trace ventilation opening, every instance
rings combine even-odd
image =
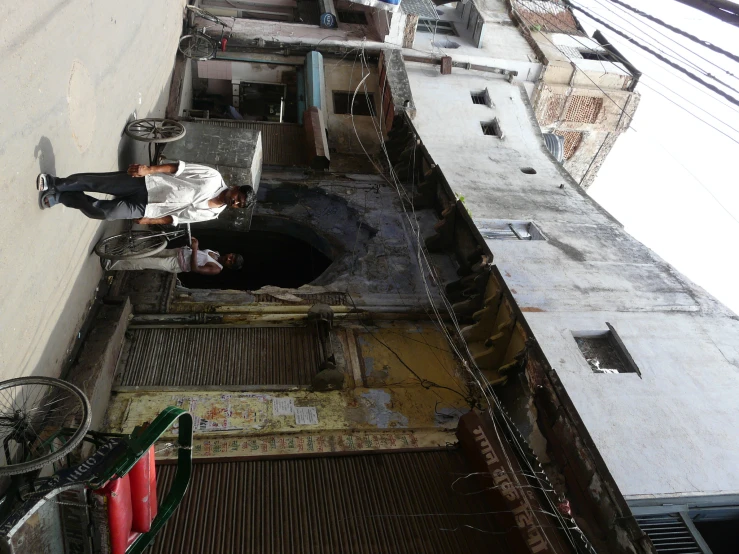
[[[473,104],[478,105],[483,105],[490,106],[490,101],[487,90],[480,91],[475,91],[471,92],[471,97]]]
[[[481,127],[484,135],[497,137],[502,138],[503,134],[499,123],[497,119],[487,122],[481,122]]]
[[[244,256],[244,267],[240,270],[222,270],[220,274],[213,276],[201,275],[193,273],[181,273],[177,276],[184,287],[196,289],[218,289],[255,290],[268,285],[286,288],[296,288],[315,281],[333,262],[333,252],[327,241],[315,233],[312,229],[287,219],[254,216],[251,231],[244,233],[211,229],[193,230],[193,235],[199,240],[201,248],[215,250],[223,254],[234,252]],[[185,245],[183,243],[172,243],[169,247]]]
[[[589,331],[573,332],[576,344],[593,372],[601,374],[635,373],[641,376],[639,369],[611,324],[607,323],[608,331]]]

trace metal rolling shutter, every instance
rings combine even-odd
[[[184,327],[180,328],[136,328],[128,330],[131,336],[119,364],[115,387],[207,386],[272,385],[309,385],[313,376],[319,371],[318,340],[313,327],[269,327],[221,328]]]
[[[460,451],[426,451],[422,452],[205,463],[195,464],[190,488],[179,509],[158,536],[152,552],[159,554],[237,553],[242,554],[333,554],[424,553],[465,554],[507,552],[482,494],[462,494],[452,490],[452,482],[471,472]],[[158,494],[160,499],[168,491],[176,467],[172,465],[158,466]]]
[[[302,125],[291,123],[254,122],[244,121],[204,120],[198,120],[200,124],[236,128],[242,128],[259,131],[262,133],[263,162],[266,165],[291,166],[301,166],[306,164],[305,145],[305,132]]]
[[[657,553],[692,554],[710,554],[710,550],[701,546],[704,542],[701,537],[696,538],[692,528],[679,513],[664,513],[666,514],[635,516],[640,528],[650,537]]]

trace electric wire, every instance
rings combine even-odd
[[[409,215],[406,205],[406,201],[410,200],[393,169],[382,135],[378,132],[381,148],[387,160],[390,179],[386,178],[395,188],[401,200],[401,206],[412,230],[417,246],[417,256],[421,272],[422,279],[430,305],[438,322],[446,337],[448,342],[460,360],[464,368],[468,372],[487,401],[488,409],[498,440],[503,441],[492,407],[495,406],[508,431],[508,435],[523,461],[534,471],[528,456],[519,441],[517,432],[511,421],[507,417],[498,398],[493,391],[491,385],[477,366],[466,342],[463,338],[459,324],[450,302],[441,289],[441,281],[434,266],[428,258],[420,237],[420,228],[412,200],[408,202],[413,213],[413,218]],[[455,330],[466,352],[465,356],[458,348],[455,340],[446,329],[427,282],[424,267],[428,270],[429,275],[437,288],[437,293],[454,325]],[[557,511],[556,516],[560,521],[570,543],[576,548],[574,537],[569,533],[569,528],[561,515]],[[504,449],[507,467],[513,472],[513,465]],[[580,529],[576,528],[586,546],[592,551],[587,540]],[[546,500],[556,511],[552,499],[545,495]],[[352,113],[352,123],[357,137],[360,141],[354,120]],[[468,355],[475,369],[470,368],[467,357]],[[367,62],[362,51],[363,64]],[[532,514],[541,526],[536,514]],[[524,498],[530,511],[529,501]],[[413,138],[418,142],[418,138],[414,133]],[[543,531],[547,541],[551,541]],[[367,150],[362,146],[365,155]],[[485,386],[480,379],[486,382]],[[416,224],[414,229],[414,220]]]
[[[652,25],[647,21],[640,20],[639,18],[623,8],[620,8],[621,12],[619,12],[609,7],[605,1],[601,0],[595,0],[595,2],[621,19],[636,29],[645,34],[636,23],[643,25],[686,51],[690,54],[713,66],[721,71],[734,78],[739,79],[736,75],[709,59],[703,56],[699,53],[688,48],[656,27]],[[698,66],[689,60],[672,48],[654,38],[654,41],[671,51],[678,57],[694,65]],[[714,78],[714,76],[706,72],[707,76]],[[629,17],[627,20],[622,13]],[[633,24],[632,20],[638,22]]]
[[[432,280],[439,290],[439,295],[446,309],[454,324],[455,329],[474,365],[474,360],[468,346],[461,336],[461,329],[449,301],[440,289],[440,280],[433,264],[429,261],[421,242],[420,228],[412,201],[404,190],[394,171],[381,133],[378,132],[381,148],[387,160],[390,177],[392,181],[385,176],[385,180],[394,186],[401,199],[401,205],[412,230],[415,222],[414,237],[418,246],[417,255],[420,268],[426,267]],[[444,332],[448,342],[455,352],[465,368],[470,374],[485,398],[489,406],[497,406],[499,412],[508,429],[511,439],[522,457],[523,461],[534,471],[528,458],[528,453],[524,451],[517,438],[517,433],[514,429],[513,424],[505,417],[505,412],[493,392],[489,382],[484,387],[479,379],[487,380],[475,365],[477,371],[473,372],[466,361],[464,356],[458,349],[453,338],[447,331],[427,283],[424,270],[421,275],[428,299],[436,317],[440,329]],[[355,134],[363,151],[373,165],[377,166],[365,149],[357,130],[352,109],[351,116]],[[562,518],[557,512],[557,516],[563,524],[562,527],[572,545],[575,546],[574,538],[569,534],[569,528]],[[491,417],[498,440],[504,440],[500,435],[494,414],[490,412]],[[352,104],[360,87],[370,73],[369,66],[367,65],[368,74],[362,80],[355,91]],[[409,202],[414,215],[412,219],[408,213],[405,200]],[[575,527],[586,545],[592,550],[587,540],[579,529]],[[373,125],[377,132],[377,127],[374,123],[374,117],[373,108],[368,101],[368,105],[372,116]],[[508,455],[504,452],[509,469],[513,471],[513,467]],[[366,61],[363,49],[361,54],[363,63],[366,66]],[[552,499],[545,495],[547,501],[554,508]],[[417,142],[418,137],[413,136]]]
[[[658,140],[653,141],[659,146],[689,174],[692,178],[718,205],[727,215],[737,223],[739,223],[739,219],[730,211],[714,193],[675,156],[663,145]],[[712,128],[736,143],[739,143],[736,139],[697,116],[693,113],[668,98],[664,95],[650,87],[646,83],[642,83],[649,88],[664,97],[706,125]],[[576,67],[571,58],[564,52],[560,48],[560,52],[568,58],[572,64]],[[552,45],[558,48],[545,34],[542,34]],[[554,27],[565,33],[565,31],[555,26]],[[519,18],[526,19],[519,13]],[[637,129],[632,126],[631,127],[636,133]],[[575,40],[582,45],[583,43],[576,39]],[[601,88],[597,87],[603,92]]]
[[[576,4],[574,4],[569,0],[564,0],[567,6],[581,12],[589,18],[599,23],[633,44],[686,75],[690,78],[701,84],[708,89],[725,98],[733,104],[739,106],[739,100],[710,83],[709,83],[686,69],[670,60],[650,47],[645,45],[634,39],[588,11]]]
[[[733,137],[721,129],[703,119],[683,106],[671,100],[666,96],[643,82],[644,86],[653,90],[702,123],[718,132],[739,145],[739,140]],[[631,119],[633,119],[617,102],[592,80],[585,71],[577,66],[571,57],[549,38],[546,34],[541,34],[545,39],[556,48],[569,60],[572,66],[579,70],[606,96],[620,109],[623,115],[627,115]],[[704,109],[698,106],[672,90],[672,93],[719,121],[720,119]],[[567,31],[557,26],[542,14],[538,14],[552,27],[563,33],[567,33]],[[586,48],[591,48],[589,45],[572,36],[577,43]],[[733,131],[739,133],[739,130],[731,126],[725,122],[721,122],[726,126]],[[614,53],[614,56],[623,62],[629,63],[623,57]],[[530,24],[529,20],[519,13],[520,18]],[[705,93],[708,94],[704,89],[701,89],[691,82],[691,85]],[[735,107],[726,105],[732,110],[736,110]],[[631,124],[631,129],[638,130]],[[658,80],[652,79],[657,83],[661,84]],[[651,79],[651,76],[643,75]]]
[[[658,18],[640,10],[620,0],[607,0],[637,14],[666,28],[677,34],[685,37],[709,49],[728,57],[734,61],[739,62],[739,56],[725,50],[711,43],[686,32],[679,28],[669,24]]]
[[[541,33],[542,37],[567,58],[575,70],[581,72],[593,85],[596,88],[618,108],[622,115],[628,117],[630,122],[633,120],[633,115],[627,113],[624,108],[617,102],[601,87],[581,68],[577,66],[572,59],[567,53],[562,51],[560,47],[549,38],[546,33]],[[517,16],[530,27],[534,25],[531,21],[521,14],[520,12],[516,11]],[[630,124],[630,128],[636,131],[636,128]]]
[[[712,100],[731,110],[735,113],[739,113],[736,107],[726,103],[720,98],[718,98],[710,94],[705,88],[700,86],[691,80],[687,80],[683,75],[669,71],[669,65],[663,69],[670,75],[704,94]],[[707,76],[715,80],[730,89],[736,92],[739,92],[738,90],[720,80],[693,62],[682,56],[673,50],[669,49],[678,57],[684,60]],[[597,3],[612,12],[625,21],[640,33],[642,33],[646,36],[649,36],[634,23],[626,20],[620,15],[609,8],[600,0],[593,0]],[[644,77],[647,77],[653,80],[658,84],[669,89],[675,94],[672,90],[668,86],[663,84],[657,79],[649,75],[643,74]],[[722,120],[711,113],[695,104],[690,103],[721,122]],[[612,22],[609,23],[625,31],[633,32],[633,30],[627,29]],[[614,51],[613,55],[625,63],[627,63],[624,57],[617,55]],[[650,37],[646,40],[653,40],[661,46],[665,47],[663,44],[656,40]],[[733,74],[727,71],[728,74],[736,78]],[[605,21],[610,21],[609,20],[601,15]],[[732,128],[735,132],[737,130]]]

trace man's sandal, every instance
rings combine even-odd
[[[43,210],[54,206],[59,203],[58,193],[54,191],[45,191],[39,191],[39,208]]]
[[[37,177],[36,184],[37,190],[43,192],[49,190],[49,175],[44,173],[40,173]]]

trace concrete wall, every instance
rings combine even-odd
[[[739,386],[739,318],[637,241],[581,190],[546,152],[533,114],[519,86],[473,72],[455,72],[448,77],[430,73],[425,66],[407,65],[417,111],[414,123],[424,144],[473,218],[533,220],[548,240],[528,241],[488,241],[498,266],[544,352],[568,392],[622,493],[629,498],[731,493],[739,492],[739,411],[735,397]],[[573,339],[573,331],[606,330],[606,321],[615,327],[642,374],[597,374],[592,372]],[[505,139],[482,135],[480,122],[498,116]],[[469,92],[487,87],[494,107],[472,105]],[[521,173],[523,167],[534,168],[536,175]]]
[[[536,87],[532,98],[532,102],[537,120],[543,132],[554,132],[566,136],[564,166],[576,181],[586,187],[592,182],[597,171],[619,135],[629,127],[639,102],[640,97],[638,93],[619,90],[604,91],[593,87],[573,87],[566,85],[550,84],[542,80]],[[595,105],[596,109],[587,110],[577,109],[580,102]],[[578,146],[571,152],[572,148],[567,147],[569,141],[580,137]]]
[[[332,44],[350,47],[361,46],[363,40],[371,41],[380,41],[380,37],[375,30],[372,25],[339,24],[338,29],[324,29],[314,25],[243,19],[235,19],[229,44],[237,45],[244,40],[250,41],[256,38],[272,41],[276,40],[286,43],[297,43],[308,44],[320,42],[325,46]]]
[[[607,89],[624,90],[628,87],[632,80],[630,72],[620,63],[585,59],[579,54],[579,50],[586,49],[601,52],[605,52],[604,48],[593,39],[582,36],[574,36],[558,33],[532,32],[532,36],[549,61],[543,80],[549,84],[562,84],[597,89],[598,87]]]
[[[379,121],[368,116],[336,114],[334,109],[333,92],[340,91],[354,93],[365,75],[369,72],[370,76],[366,78],[357,93],[366,93],[374,95],[374,112],[379,118],[381,105],[381,99],[378,80],[379,73],[374,64],[362,67],[361,59],[343,60],[324,57],[325,93],[325,118],[328,129],[329,147],[340,153],[352,153],[363,154],[365,149],[368,153],[378,152],[381,138],[378,134],[380,126]]]
[[[423,32],[421,27],[417,28],[412,54],[417,56],[422,52],[438,56],[441,52],[457,61],[515,70],[519,72],[518,79],[534,81],[539,77],[541,67],[534,53],[516,27],[512,26],[501,0],[489,0],[485,2],[477,2],[476,7],[478,17],[485,21],[480,44],[474,37],[474,24],[468,27],[469,9],[457,10],[449,5],[437,6],[441,21],[453,22],[457,36],[436,34],[435,43],[433,33]],[[455,48],[444,47],[445,41],[457,44]]]

